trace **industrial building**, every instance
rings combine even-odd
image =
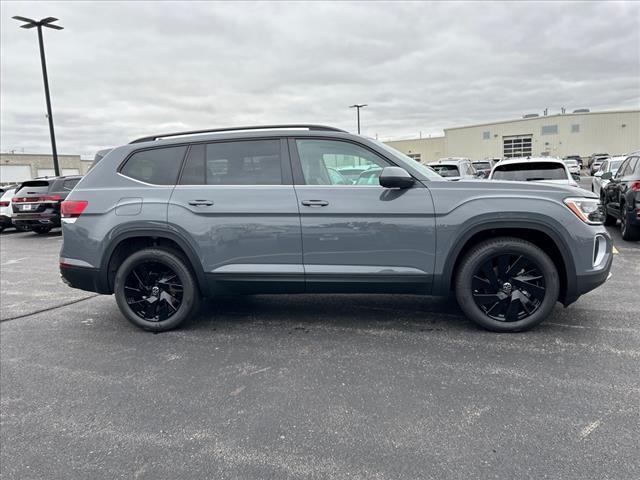
[[[579,155],[585,159],[594,153],[607,153],[613,155],[619,155],[640,149],[640,110],[621,110],[615,111],[568,113],[543,116],[527,115],[520,119],[458,127],[444,129],[444,136],[418,139],[391,141],[384,142],[423,163],[428,163],[444,157],[466,157],[476,160],[491,158],[538,156],[564,157],[570,155]]]
[[[53,160],[52,155],[41,154],[0,153],[0,185],[17,183],[37,177],[50,176],[54,176]],[[80,155],[58,155],[60,169],[61,175],[70,175],[85,174],[91,166],[92,160],[85,160],[81,159]]]

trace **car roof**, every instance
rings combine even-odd
[[[525,158],[509,158],[502,161],[495,167],[511,164],[521,164],[532,162],[543,162],[560,164],[564,165],[564,161],[560,159],[547,157],[530,157]]]

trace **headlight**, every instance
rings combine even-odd
[[[579,218],[584,222],[591,225],[599,225],[604,223],[605,215],[604,210],[599,200],[588,198],[566,198],[564,201],[565,205]]]

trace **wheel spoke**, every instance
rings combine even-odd
[[[147,287],[146,284],[142,281],[135,268],[132,271],[132,273],[135,278],[138,282],[140,286],[144,289],[148,288]]]
[[[478,290],[482,290],[487,289],[492,287],[491,283],[488,279],[482,278],[476,275],[474,275],[472,281],[472,288]]]
[[[505,321],[510,322],[514,321],[518,319],[518,315],[520,308],[520,300],[514,295],[512,295],[507,310],[505,314]]]
[[[135,314],[144,320],[157,322],[166,320],[177,312],[181,307],[184,288],[180,278],[169,266],[157,261],[148,261],[136,265],[129,273],[125,281],[126,301]],[[149,294],[157,291],[159,287],[159,294]]]
[[[500,286],[492,265],[491,261],[489,260],[482,265],[481,269],[488,281],[490,282],[491,286],[497,290],[501,287]]]
[[[509,256],[507,255],[502,255],[498,257],[498,275],[503,282],[505,281],[507,277],[507,273],[509,265]]]
[[[505,277],[504,279],[506,280],[518,273],[525,267],[526,263],[524,256],[520,255],[517,259],[509,268],[505,273]]]
[[[474,294],[473,297],[477,304],[482,305],[491,305],[497,303],[503,299],[497,294]]]
[[[541,300],[545,297],[545,288],[526,281],[521,280],[517,277],[512,279],[512,284],[518,288],[518,289],[526,291],[532,295],[535,299]]]

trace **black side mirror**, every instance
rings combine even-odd
[[[572,177],[575,181],[579,181],[580,179],[580,175],[575,173],[571,173]]]
[[[605,172],[600,176],[601,180],[610,180],[612,177],[612,172]]]
[[[389,188],[401,188],[399,189],[410,188],[414,183],[414,179],[406,170],[400,167],[385,167],[382,171],[379,178],[379,182],[382,187]]]

